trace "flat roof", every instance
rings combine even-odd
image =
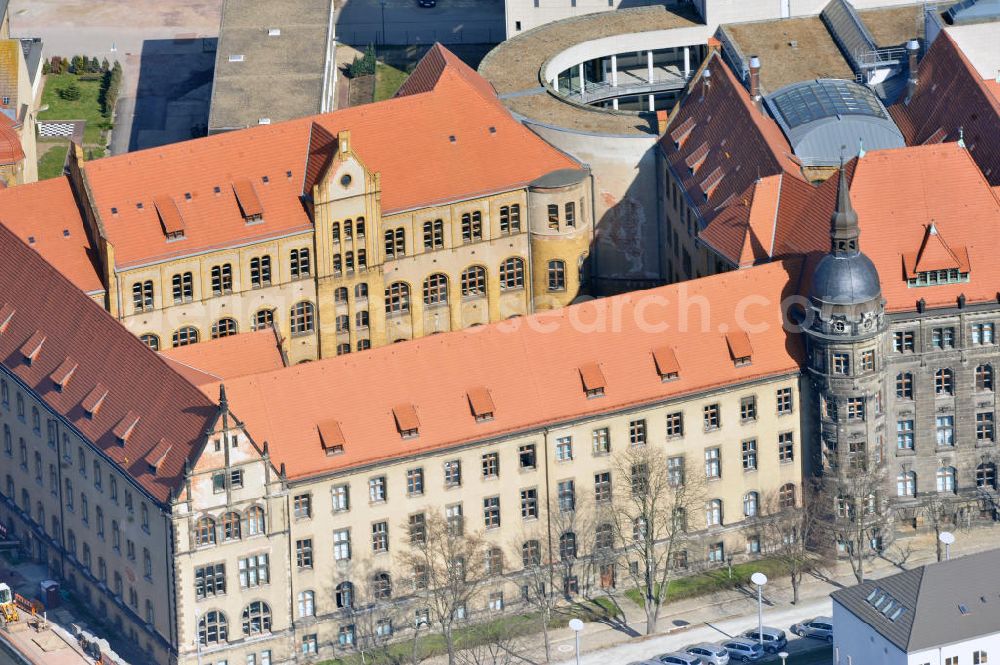
[[[331,0],[226,0],[223,8],[208,126],[210,131],[258,125],[262,117],[277,122],[320,113],[322,108],[330,23]]]
[[[924,33],[923,4],[912,4],[892,7],[861,10],[857,12],[878,46],[883,47],[901,46],[907,41],[914,38],[923,39]]]
[[[586,42],[621,35],[702,26],[701,19],[693,8],[686,6],[676,7],[650,6],[579,16],[547,24],[522,33],[500,44],[483,59],[478,70],[494,87],[503,102],[511,112],[537,122],[588,132],[617,135],[649,134],[652,130],[647,116],[634,113],[608,111],[573,104],[544,89],[540,74],[541,69],[548,60],[571,47]]]

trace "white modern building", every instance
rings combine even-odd
[[[982,665],[1000,660],[1000,550],[997,549],[917,568],[832,593],[834,626],[834,665]]]

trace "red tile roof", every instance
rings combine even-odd
[[[60,177],[0,190],[0,224],[10,230],[24,242],[29,242],[29,238],[34,238],[34,242],[28,244],[85,293],[97,293],[105,290],[98,268],[98,260],[87,233],[67,177]]]
[[[280,346],[273,329],[267,328],[258,331],[238,334],[180,347],[162,350],[160,355],[167,359],[174,368],[196,385],[279,369],[285,366]]]
[[[0,227],[0,309],[14,310],[9,323],[0,335],[0,358],[5,366],[115,463],[133,476],[156,500],[166,502],[182,481],[184,462],[196,454],[205,437],[204,432],[216,418],[217,408],[212,401],[173,371],[149,349],[7,229]],[[155,475],[143,460],[163,439],[173,445]],[[39,331],[46,339],[32,364],[26,363],[18,350]],[[78,365],[69,382],[59,391],[50,377],[59,372],[70,355]],[[117,438],[125,435],[124,446]],[[90,418],[86,412],[97,410]]]
[[[435,336],[226,381],[227,395],[234,415],[243,420],[257,442],[267,441],[274,463],[284,463],[291,479],[337,470],[574,419],[768,376],[798,372],[802,355],[800,338],[783,330],[778,302],[797,287],[800,260],[789,260],[645,291],[607,298],[505,322]],[[755,305],[745,312],[750,323],[764,325],[747,336],[753,351],[753,363],[735,367],[724,333],[739,329],[738,305],[752,295]],[[598,364],[605,383],[604,397],[589,400],[583,389],[580,369],[590,363]],[[469,408],[470,385],[489,390],[494,418],[477,420]],[[672,348],[681,373],[676,379],[664,382],[652,354],[666,344]],[[336,422],[344,453],[328,456],[323,450],[330,422]],[[399,430],[416,420],[419,436],[403,440]],[[682,303],[705,298],[712,305],[703,315],[700,307],[686,308]],[[592,322],[604,320],[609,324],[597,331]],[[217,388],[202,386],[209,395]]]
[[[389,100],[302,119],[242,130],[89,162],[84,171],[120,268],[309,229],[312,225],[300,200],[303,186],[316,178],[310,153],[314,122],[328,138],[350,129],[352,149],[369,170],[381,173],[383,213],[391,213],[522,187],[551,171],[582,166],[532,133],[508,113],[485,80],[439,45],[418,65],[419,75],[406,94]],[[184,238],[176,241],[165,238],[153,203],[163,196],[174,200],[184,225]],[[263,223],[247,226],[243,212],[261,208]],[[258,202],[247,194],[246,181],[252,184]]]
[[[14,164],[24,159],[25,155],[19,138],[14,128],[16,123],[5,114],[0,114],[0,164]]]
[[[901,100],[888,108],[910,146],[941,140],[957,141],[962,127],[965,142],[980,168],[993,186],[1000,185],[1000,96],[996,92],[1000,87],[994,82],[984,80],[947,31],[943,29],[919,64],[919,82],[916,92],[909,104],[905,103],[905,91]]]

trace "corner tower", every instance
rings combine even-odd
[[[846,170],[840,169],[836,208],[831,219],[829,251],[816,265],[812,275],[805,329],[809,374],[819,402],[819,471],[834,503],[835,523],[845,520],[853,525],[841,524],[837,537],[841,551],[863,547],[866,540],[879,543],[883,521],[875,518],[884,512],[884,444],[885,436],[884,393],[884,306],[878,273],[873,263],[860,249],[860,232],[857,215],[851,203]],[[854,517],[870,515],[870,527],[860,526]]]

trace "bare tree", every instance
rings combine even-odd
[[[412,572],[412,583],[415,596],[427,604],[429,622],[439,630],[445,642],[449,665],[456,665],[455,624],[467,614],[469,606],[487,579],[484,564],[487,548],[481,532],[469,533],[461,516],[447,518],[439,511],[425,512],[423,522],[417,525],[411,521],[404,526],[410,533],[409,545],[399,556],[402,567]]]
[[[781,568],[789,577],[793,594],[792,604],[798,604],[800,586],[803,576],[822,562],[822,554],[813,549],[818,534],[822,532],[823,525],[819,518],[822,497],[818,483],[806,480],[803,484],[802,497],[796,496],[797,488],[792,485],[765,496],[755,518],[761,535],[763,551],[779,564]]]
[[[524,627],[509,621],[492,621],[478,624],[470,629],[467,640],[470,644],[457,653],[459,665],[512,665],[519,663],[534,665],[534,662],[525,655],[529,647],[525,635]]]
[[[834,472],[822,479],[820,505],[818,510],[851,566],[854,575],[859,584],[865,581],[865,564],[882,548],[882,538],[887,534],[890,523],[890,508],[885,496],[884,466],[863,457],[864,453],[858,453],[858,457],[850,460],[851,466],[840,473]]]
[[[678,566],[673,558],[687,539],[686,525],[687,516],[703,496],[702,484],[687,476],[681,460],[669,461],[663,450],[650,446],[634,446],[619,452],[615,458],[615,472],[620,479],[628,479],[631,485],[616,492],[614,498],[614,508],[609,514],[615,542],[628,564],[626,568],[632,583],[641,592],[646,616],[646,634],[653,633],[671,581]]]
[[[948,528],[956,528],[961,524],[958,518],[959,510],[958,502],[954,494],[950,495],[939,493],[927,493],[922,499],[921,513],[923,514],[925,523],[933,530],[936,548],[936,557],[939,562],[944,559],[944,548],[940,538],[941,533]]]

